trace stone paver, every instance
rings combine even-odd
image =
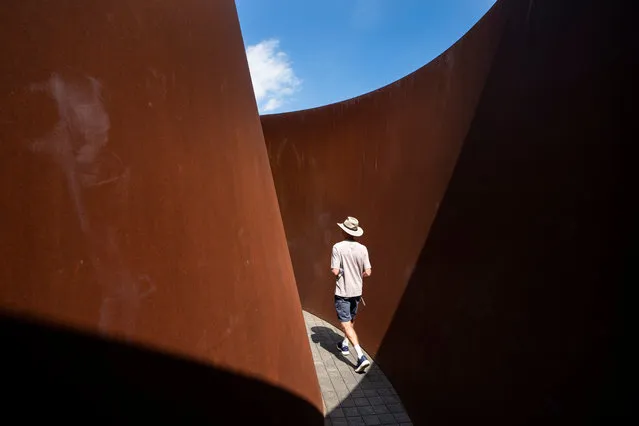
[[[366,354],[372,364],[366,373],[362,374],[355,373],[355,352],[351,345],[351,356],[342,356],[335,345],[344,338],[343,333],[332,325],[307,312],[303,312],[315,367],[322,393],[325,410],[325,426],[380,425],[411,425],[410,420],[391,384],[369,355]]]

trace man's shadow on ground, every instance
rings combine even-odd
[[[322,348],[336,356],[339,360],[353,368],[357,365],[351,361],[347,356],[342,355],[341,351],[337,347],[337,343],[342,341],[344,337],[328,327],[320,326],[314,326],[310,328],[312,332],[311,338],[314,343],[319,343]]]

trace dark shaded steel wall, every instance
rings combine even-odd
[[[447,51],[423,68],[395,83],[371,93],[345,102],[293,113],[262,116],[262,124],[302,304],[305,309],[326,319],[336,321],[332,299],[334,287],[329,268],[331,247],[340,236],[336,223],[348,215],[357,216],[366,232],[361,241],[368,246],[373,267],[373,276],[365,283],[365,300],[367,304],[358,320],[358,331],[367,350],[375,354],[391,321],[438,209],[472,118],[501,35],[504,16],[500,7],[496,7],[469,32]]]
[[[637,392],[631,387],[637,371],[628,342],[634,333],[623,325],[625,282],[629,283],[628,252],[632,216],[625,203],[630,191],[623,153],[628,138],[636,59],[630,30],[622,18],[630,13],[630,2],[503,0],[458,43],[428,66],[388,87],[353,100],[313,110],[261,117],[303,307],[325,318],[335,320],[331,300],[333,284],[328,268],[329,247],[338,237],[334,223],[347,214],[358,216],[367,231],[362,241],[370,247],[374,274],[364,287],[367,305],[357,323],[363,346],[372,351],[399,392],[415,424],[459,425],[478,420],[501,425],[546,424],[619,424],[623,416],[636,418]]]
[[[494,425],[636,424],[637,420],[636,357],[630,319],[630,294],[629,244],[632,230],[629,196],[633,193],[626,167],[631,158],[626,150],[631,140],[633,81],[637,72],[636,53],[624,15],[630,12],[630,2],[548,1],[512,2],[509,20],[453,177],[394,319],[378,353],[378,360],[396,387],[415,424],[464,425],[477,418]]]
[[[321,421],[321,402],[254,98],[233,1],[99,1],[62,0],[53,2],[18,0],[3,3],[0,19],[0,187],[0,309],[11,318],[27,317],[190,359],[279,387],[316,408],[308,421]],[[215,404],[215,385],[214,379],[205,386]],[[282,417],[282,406],[263,414],[265,424],[273,412]],[[232,390],[239,401],[247,397],[242,389]]]

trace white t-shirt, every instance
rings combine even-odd
[[[331,264],[331,269],[340,269],[340,273],[336,280],[336,284],[335,295],[343,297],[354,297],[362,295],[363,281],[362,273],[366,269],[371,268],[367,247],[358,242],[349,240],[344,240],[334,245],[332,249]]]

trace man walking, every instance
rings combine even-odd
[[[344,222],[336,224],[342,229],[344,240],[335,244],[332,249],[331,269],[336,278],[335,298],[335,305],[337,316],[346,335],[345,340],[336,345],[343,355],[349,355],[348,340],[352,342],[357,355],[356,372],[364,372],[371,364],[360,347],[357,335],[354,329],[354,321],[357,314],[358,305],[361,300],[363,285],[363,278],[371,276],[371,266],[367,248],[354,238],[361,236],[364,232],[356,218],[348,217]]]

